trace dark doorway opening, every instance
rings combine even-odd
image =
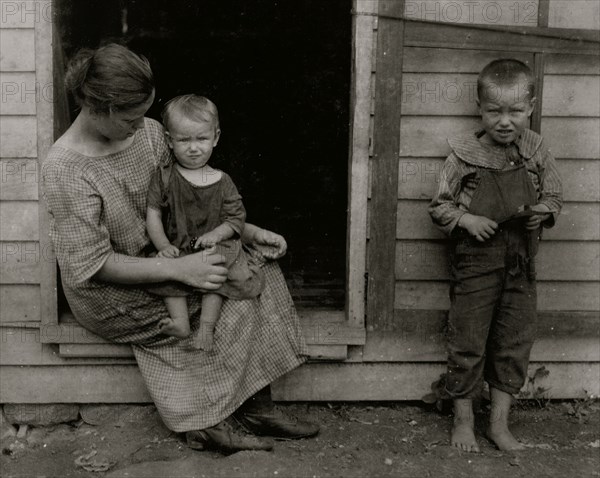
[[[108,40],[123,43],[150,59],[157,82],[157,100],[148,115],[158,119],[163,104],[174,95],[193,92],[210,97],[220,109],[222,135],[211,164],[228,172],[242,193],[248,214],[248,221],[281,233],[288,240],[289,252],[281,263],[297,306],[343,308],[345,295],[347,188],[349,133],[349,105],[351,70],[351,0],[143,0],[57,0],[60,57],[67,61],[79,47],[95,47]]]

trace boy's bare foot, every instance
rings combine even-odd
[[[459,449],[468,452],[479,452],[480,450],[474,434],[474,417],[471,399],[456,399],[453,401],[454,407],[454,422],[451,434],[451,445]]]
[[[184,338],[188,337],[190,333],[189,329],[186,329],[180,326],[177,322],[170,318],[164,318],[159,323],[159,329],[161,333],[179,338]]]
[[[512,434],[505,423],[498,421],[490,424],[487,431],[488,438],[492,440],[501,451],[510,451],[525,450],[526,446],[518,441]]]
[[[451,436],[451,444],[455,447],[467,452],[472,452],[479,453],[480,449],[476,440],[474,433],[473,425],[470,423],[456,420],[452,429]]]

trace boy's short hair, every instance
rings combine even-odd
[[[477,84],[477,89],[478,97],[481,101],[486,84],[490,82],[497,86],[509,86],[518,83],[522,75],[526,77],[528,94],[530,99],[535,96],[535,82],[532,70],[524,63],[515,59],[497,59],[487,64],[481,71],[478,77]]]
[[[170,129],[170,124],[175,113],[180,113],[185,117],[192,120],[206,122],[211,122],[217,131],[219,128],[219,119],[218,110],[216,106],[212,101],[205,97],[193,94],[176,96],[166,103],[161,113],[163,124],[167,131]]]

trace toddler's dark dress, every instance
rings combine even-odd
[[[193,184],[183,177],[176,167],[173,163],[158,169],[152,177],[148,193],[148,207],[162,211],[162,217],[165,233],[170,242],[180,250],[180,257],[195,252],[192,248],[191,240],[208,232],[226,222],[235,232],[234,238],[220,242],[217,246],[217,252],[225,256],[228,270],[227,281],[215,293],[233,299],[246,299],[258,296],[264,288],[264,275],[257,260],[250,254],[246,254],[240,240],[245,224],[246,213],[239,193],[229,175],[224,172],[215,170],[213,174],[222,174],[218,181],[202,186]],[[178,283],[169,283],[168,285],[152,288],[151,292],[164,296],[184,296],[194,293],[194,289]]]

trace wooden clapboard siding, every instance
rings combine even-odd
[[[447,143],[447,138],[461,134],[461,132],[476,131],[479,127],[479,119],[475,116],[444,116],[440,117],[424,116],[409,116],[403,118],[401,123],[400,142],[400,156],[405,157],[427,157],[446,156],[449,152],[449,147]]]
[[[453,74],[464,73],[478,74],[479,72],[486,64],[495,59],[509,56],[524,62],[533,67],[533,54],[521,52],[491,51],[466,49],[462,50],[443,48],[435,48],[405,47],[404,53],[405,57],[403,64],[403,72],[410,73],[449,73]]]
[[[574,240],[579,241],[600,239],[597,220],[600,214],[600,204],[587,202],[565,202],[557,223],[553,228],[544,230],[544,240]],[[444,239],[445,237],[433,224],[427,212],[429,201],[415,201],[403,200],[398,203],[397,222],[396,234],[398,239]]]
[[[39,284],[40,280],[40,262],[43,260],[52,260],[52,257],[44,257],[44,251],[41,251],[38,242],[25,241],[23,242],[0,242],[0,284]]]
[[[0,157],[5,158],[33,158],[37,157],[37,122],[35,116],[3,116],[0,116]]]
[[[600,245],[596,242],[550,241],[541,243],[539,253],[537,257],[537,276],[539,281],[551,280],[572,281],[600,281]],[[396,248],[396,280],[450,280],[446,241],[398,241]]]
[[[2,46],[0,53],[0,71],[5,72],[30,72],[35,71],[35,33],[33,29],[0,29],[0,43]]]
[[[25,241],[39,238],[38,216],[38,203],[33,201],[2,201],[0,204],[0,222],[2,226],[0,229],[0,241]]]
[[[437,190],[440,174],[445,158],[400,158],[399,163],[398,199],[415,199],[430,200]],[[564,200],[568,202],[598,202],[600,198],[600,161],[593,159],[584,160],[568,159],[557,159],[557,166],[563,182],[564,194]]]
[[[342,400],[419,400],[430,391],[430,385],[446,370],[443,364],[419,363],[382,363],[358,364],[346,364],[342,367],[331,364],[319,364],[307,365],[293,371],[276,381],[272,387],[274,400],[318,400],[324,401]],[[536,380],[535,386],[542,386],[549,390],[547,394],[548,398],[586,398],[590,394],[598,395],[600,388],[598,378],[600,371],[600,364],[596,362],[548,363],[530,362],[528,375],[532,376],[539,367],[543,366],[550,372],[545,378]]]
[[[273,399],[279,401],[419,400],[430,391],[430,385],[446,370],[442,363],[351,363],[342,365],[336,364],[308,364],[285,375],[272,384]],[[67,367],[45,366],[28,367],[16,366],[3,366],[0,403],[147,403],[152,402],[138,368],[132,365],[75,365]],[[587,398],[589,394],[598,395],[600,391],[600,365],[596,362],[531,362],[528,375],[532,376],[537,369],[543,366],[550,372],[547,376],[536,381],[535,385],[548,389],[547,398]]]
[[[568,282],[547,281],[538,283],[538,309],[546,311],[596,311],[600,309],[600,287],[597,282]],[[395,309],[447,310],[450,304],[449,299],[449,283],[445,281],[396,281]]]
[[[412,0],[407,2],[404,11],[405,18],[413,20],[432,21],[445,23],[497,25],[538,26],[538,0],[522,0],[506,1],[482,0],[475,2],[459,2],[451,0]]]
[[[38,170],[38,164],[36,159],[2,158],[0,161],[0,200],[38,200],[38,181],[39,177]]]
[[[2,101],[0,109],[0,114],[5,115],[35,115],[36,111],[36,100],[45,94],[48,100],[52,100],[51,90],[43,89],[37,86],[35,72],[0,72],[0,84],[2,88]]]
[[[2,305],[2,310],[0,316],[0,323],[27,322],[40,322],[40,290],[39,285],[9,285],[5,284],[0,287],[0,302]]]
[[[600,76],[564,75],[546,75],[544,81],[543,104],[542,112],[544,116],[565,117],[596,117],[600,116]]]
[[[52,22],[52,2],[48,1],[30,0],[21,0],[17,1],[9,0],[0,0],[0,6],[2,14],[0,25],[0,29],[30,29],[34,28],[35,24],[42,21]]]
[[[548,23],[549,27],[561,28],[588,29],[596,30],[600,29],[600,3],[596,0],[550,0],[549,7]]]
[[[600,118],[585,118],[571,117],[565,118],[547,117],[542,120],[542,134],[548,143],[554,156],[558,158],[591,158],[596,159],[600,158],[600,137],[597,132],[600,131]]]
[[[564,74],[569,75],[576,73],[579,75],[596,75],[600,74],[600,56],[596,55],[587,55],[582,58],[581,55],[563,54],[545,54],[545,74]]]

